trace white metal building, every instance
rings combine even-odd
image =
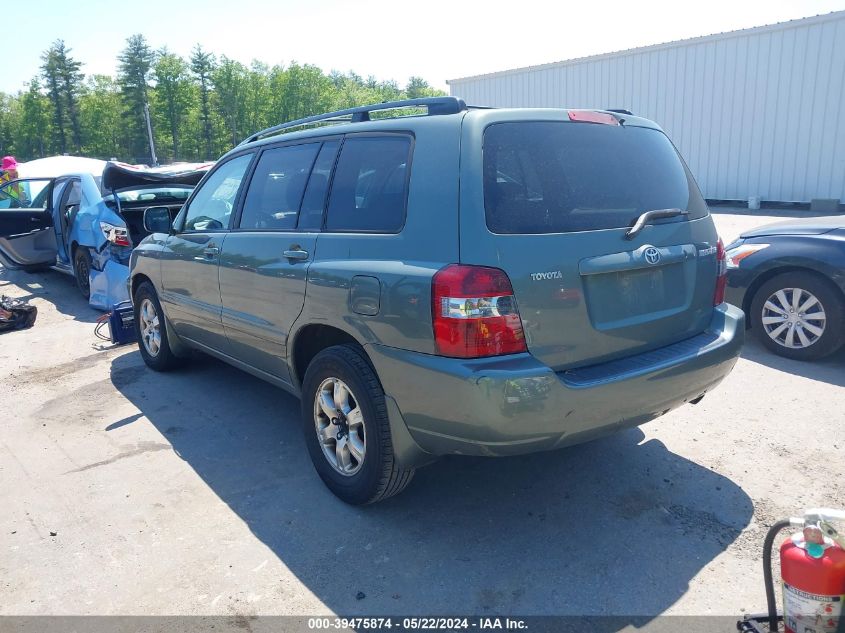
[[[622,108],[660,123],[679,148],[708,199],[741,200],[757,197],[765,201],[808,202],[814,199],[835,199],[845,203],[845,10],[834,13],[776,24],[646,47],[448,81],[451,95],[460,96],[470,104],[512,107]]]

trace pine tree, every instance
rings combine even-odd
[[[213,140],[211,120],[211,102],[210,98],[211,88],[211,76],[215,69],[216,63],[214,55],[204,51],[198,43],[194,48],[190,60],[190,68],[199,85],[200,98],[201,104],[202,136],[205,147],[205,158],[210,160],[213,156]]]
[[[66,128],[65,101],[62,88],[63,82],[61,64],[56,51],[56,43],[41,55],[42,63],[41,69],[46,83],[47,94],[52,107],[54,140],[56,149],[62,154],[67,154],[67,137]]]
[[[107,159],[113,157],[126,157],[127,137],[126,131],[122,123],[122,103],[119,86],[111,77],[103,75],[93,75],[88,78],[86,90],[80,99],[80,115],[82,124],[85,155]]]
[[[212,74],[212,82],[216,93],[218,109],[228,129],[232,146],[236,145],[245,133],[244,113],[247,89],[247,69],[240,63],[223,56],[220,63]]]
[[[145,114],[145,110],[149,104],[149,90],[148,81],[152,65],[155,60],[155,55],[142,34],[135,34],[126,39],[127,45],[119,55],[118,80],[124,105],[124,115],[127,121],[129,130],[129,152],[133,161],[139,161],[143,157],[150,156]]]
[[[163,107],[171,137],[171,144],[174,160],[179,160],[181,156],[180,147],[180,137],[183,121],[189,105],[190,93],[190,87],[188,83],[188,66],[182,58],[169,52],[164,47],[159,53],[153,68],[153,75],[156,81],[156,94]]]
[[[49,100],[42,94],[38,78],[34,77],[30,82],[27,91],[21,94],[20,98],[21,110],[21,118],[18,133],[19,152],[26,157],[44,157],[49,149],[44,140],[48,137],[50,123],[49,116]]]
[[[310,64],[268,65],[254,60],[249,67],[223,56],[218,63],[214,55],[196,44],[188,60],[163,50],[156,54],[141,33],[126,39],[126,45],[118,57],[119,72],[116,78],[103,75],[84,77],[82,67],[62,40],[56,40],[41,56],[40,74],[15,94],[0,94],[0,155],[16,154],[19,160],[71,151],[102,158],[116,157],[129,162],[149,162],[145,108],[150,107],[156,145],[162,146],[165,160],[211,160],[253,131],[273,124],[331,110],[387,100],[444,94],[419,77],[411,77],[403,90],[393,81],[334,71],[328,74]]]
[[[63,40],[57,40],[53,46],[57,62],[62,91],[71,130],[72,138],[77,152],[81,152],[82,142],[82,136],[79,115],[79,106],[78,102],[84,76],[80,70],[82,63],[70,57],[71,49],[66,46]]]

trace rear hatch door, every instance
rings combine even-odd
[[[463,126],[461,199],[461,263],[503,268],[512,282],[530,353],[556,370],[590,365],[662,347],[703,332],[711,320],[717,268],[716,253],[717,234],[700,192],[671,142],[654,124],[633,117],[584,113],[571,117],[565,110],[507,111],[492,111],[468,113]],[[631,240],[625,235],[642,213],[658,209],[680,209],[678,216],[652,220]]]
[[[213,166],[214,162],[198,163],[180,163],[152,168],[140,165],[132,165],[120,162],[109,161],[103,169],[101,186],[104,194],[112,200],[104,202],[111,208],[125,221],[132,244],[137,245],[148,233],[143,225],[143,215],[146,208],[156,206],[167,206],[174,218],[192,190]],[[114,222],[107,218],[99,218],[110,224]]]

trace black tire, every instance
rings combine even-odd
[[[302,399],[302,417],[304,438],[315,469],[328,488],[344,502],[355,505],[377,502],[401,492],[411,481],[415,470],[399,467],[394,458],[392,440],[383,390],[377,376],[359,348],[351,345],[341,345],[328,348],[318,353],[308,366],[303,382]],[[341,474],[330,461],[317,434],[315,404],[319,389],[328,379],[338,379],[347,385],[363,415],[364,451],[358,470],[353,474]]]
[[[777,275],[760,286],[755,293],[750,307],[752,328],[763,345],[772,352],[784,357],[801,361],[815,361],[834,353],[840,348],[845,340],[845,300],[840,292],[832,283],[822,276],[809,272],[790,272]],[[763,323],[764,309],[767,299],[781,290],[800,289],[815,296],[824,311],[825,316],[822,334],[814,338],[808,346],[799,348],[790,348],[772,338]],[[812,320],[811,324],[818,326],[819,320]],[[818,310],[817,305],[811,309]]]
[[[163,312],[155,290],[151,283],[145,281],[139,285],[133,296],[134,320],[136,336],[140,353],[146,365],[156,371],[167,371],[178,367],[184,364],[184,359],[173,354],[168,341]],[[145,335],[141,312],[146,302],[152,306],[158,319],[158,343],[156,347],[145,342]],[[150,352],[149,347],[155,350]]]
[[[77,285],[84,298],[90,299],[90,272],[92,263],[92,259],[90,253],[86,247],[80,246],[75,249],[73,260],[74,275],[76,280]]]

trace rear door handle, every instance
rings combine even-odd
[[[213,245],[208,245],[203,251],[206,258],[213,259],[219,252],[219,248]]]
[[[290,250],[285,250],[283,254],[287,258],[293,260],[303,261],[308,259],[309,255],[307,251],[300,249],[294,249]]]

